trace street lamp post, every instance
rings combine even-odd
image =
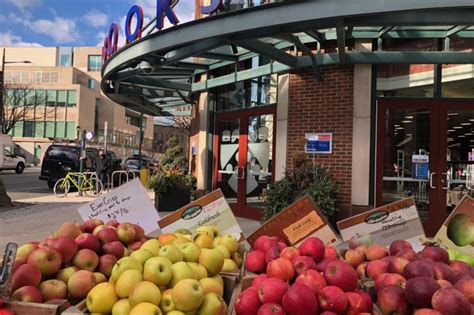
[[[3,52],[2,59],[0,77],[0,133],[3,133],[4,117],[4,78],[5,64],[22,63],[31,63],[31,61],[8,61],[8,63],[5,59],[6,50],[7,49],[3,48]]]

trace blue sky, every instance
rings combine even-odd
[[[120,32],[120,44],[124,42],[123,29],[126,15],[130,7],[134,4],[142,5],[146,21],[154,17],[156,8],[156,0],[0,0],[0,46],[58,46],[69,47],[101,45],[105,34],[112,22],[118,23]],[[192,20],[194,12],[194,0],[181,0],[174,9],[181,23]]]

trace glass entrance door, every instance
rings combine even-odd
[[[274,144],[275,112],[274,108],[262,108],[262,109],[246,111],[235,113],[226,113],[218,115],[216,119],[216,133],[214,139],[214,176],[213,187],[221,189],[236,215],[258,220],[261,216],[261,210],[264,206],[268,186],[274,181]]]

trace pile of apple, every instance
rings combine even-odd
[[[12,299],[25,302],[48,303],[57,299],[67,299],[74,304],[85,298],[87,294],[97,283],[106,281],[110,277],[113,266],[121,257],[129,254],[133,249],[141,246],[147,239],[142,228],[137,225],[129,223],[120,224],[113,219],[105,224],[100,220],[89,220],[80,225],[73,222],[67,222],[61,225],[58,230],[40,242],[33,241],[19,247],[16,255],[12,280]]]
[[[197,234],[193,237],[189,231],[181,229],[173,234],[169,233],[162,234],[156,239],[147,240],[139,249],[117,261],[111,272],[111,276],[108,282],[98,284],[87,294],[86,303],[88,310],[92,313],[129,314],[134,315],[161,314],[178,315],[183,314],[224,315],[227,311],[227,305],[223,299],[224,285],[220,272],[236,272],[243,261],[238,252],[239,245],[237,239],[231,235],[220,236],[217,227],[211,226],[198,228]]]
[[[404,314],[431,315],[441,314],[470,315],[474,314],[474,269],[466,262],[455,260],[450,262],[447,250],[433,246],[427,246],[419,253],[415,252],[410,243],[403,241],[395,241],[387,248],[376,244],[355,246],[344,252],[341,259],[333,247],[324,245],[322,241],[314,237],[304,240],[299,247],[287,247],[282,240],[277,237],[262,236],[254,243],[254,250],[248,253],[245,262],[246,269],[259,275],[255,277],[250,287],[242,291],[235,305],[237,315],[295,314],[300,315],[327,314],[370,314],[373,309],[373,301],[382,314]],[[375,292],[370,292],[368,283],[374,283]]]

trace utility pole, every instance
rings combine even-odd
[[[140,171],[142,164],[142,151],[143,133],[143,113],[141,113],[140,116],[140,123],[139,140],[139,163],[138,168]]]
[[[80,157],[80,163],[79,168],[80,166],[79,172],[82,173],[83,173],[84,167],[84,160],[86,157],[86,153],[85,149],[86,145],[86,130],[85,128],[82,132],[81,140]],[[79,181],[79,188],[81,185],[82,178],[80,176]],[[79,196],[83,196],[82,192],[83,191],[79,190]]]

